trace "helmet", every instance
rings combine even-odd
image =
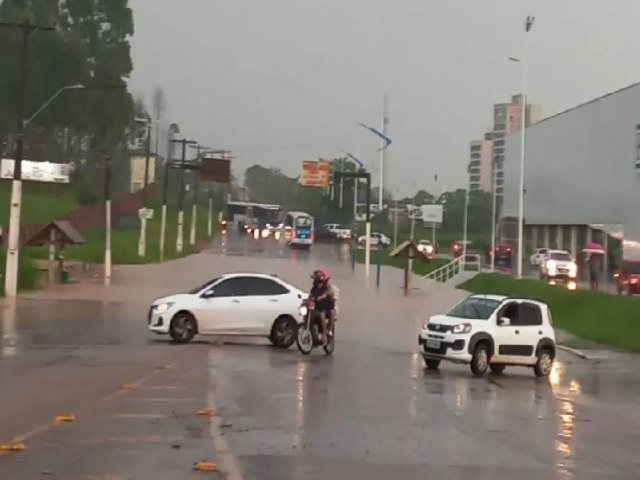
[[[329,273],[323,270],[316,270],[315,272],[314,270],[312,277],[315,283],[323,283],[327,282],[330,278],[330,277]]]

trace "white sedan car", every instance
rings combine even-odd
[[[177,343],[187,343],[193,339],[195,335],[258,336],[267,337],[276,346],[287,349],[294,343],[296,335],[298,310],[302,300],[307,297],[307,293],[275,276],[255,273],[234,273],[220,276],[189,292],[172,295],[157,299],[152,304],[148,313],[148,329],[157,334],[168,334]]]

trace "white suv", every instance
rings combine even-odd
[[[419,335],[419,343],[427,368],[437,369],[443,360],[464,364],[469,364],[474,375],[480,376],[485,374],[489,368],[493,373],[502,373],[507,365],[533,367],[536,376],[545,377],[550,374],[556,353],[556,342],[550,310],[546,304],[536,300],[498,295],[482,294],[474,294],[466,298],[446,314],[431,316]]]

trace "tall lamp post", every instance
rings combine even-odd
[[[535,17],[528,15],[525,20],[525,33],[523,53],[521,60],[510,56],[509,60],[520,63],[522,67],[522,83],[521,106],[521,132],[519,186],[518,197],[519,197],[518,220],[518,244],[517,267],[517,278],[522,279],[523,260],[524,248],[524,189],[525,149],[527,114],[527,34],[531,29],[534,23]]]
[[[20,114],[16,145],[16,152],[14,164],[11,194],[10,216],[8,242],[5,277],[5,294],[9,297],[15,297],[17,293],[19,250],[19,242],[22,190],[22,168],[24,137],[24,131],[29,124],[48,106],[60,95],[67,90],[82,89],[87,88],[79,84],[62,87],[56,92],[27,119],[22,118],[24,107],[26,65],[22,65],[21,69],[22,83],[19,105]],[[25,41],[24,48],[26,49],[27,42]],[[26,61],[26,54],[22,60]]]

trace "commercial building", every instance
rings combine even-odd
[[[479,191],[492,192],[492,160],[493,150],[492,133],[486,133],[484,140],[475,140],[470,142],[470,160],[468,168],[469,178],[469,189],[472,191]]]
[[[130,157],[130,180],[129,193],[133,193],[143,188],[145,183],[146,157],[146,153],[133,153]],[[156,154],[150,154],[149,159],[147,178],[147,184],[155,183],[156,177]]]
[[[527,129],[524,197],[525,251],[544,246],[568,249],[576,256],[589,241],[596,241],[604,245],[609,252],[604,263],[619,265],[620,257],[632,260],[640,259],[640,82],[538,122]],[[519,203],[520,135],[514,133],[506,137],[504,199],[501,227],[507,241],[513,241]]]
[[[521,130],[522,114],[522,94],[513,95],[510,102],[495,104],[493,110],[493,155],[495,174],[497,195],[502,196],[504,191],[505,137],[511,133]],[[542,115],[542,110],[540,105],[530,104],[526,105],[525,125],[529,126],[539,121]]]

